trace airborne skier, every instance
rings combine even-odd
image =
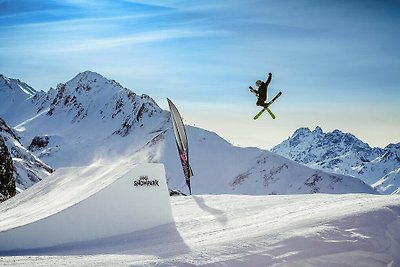
[[[272,78],[272,73],[268,73],[268,77],[266,81],[264,82],[260,80],[256,81],[257,90],[250,86],[249,85],[250,92],[252,92],[257,98],[256,106],[260,106],[264,108],[254,117],[255,121],[266,109],[270,115],[275,120],[275,116],[272,111],[268,108],[282,93],[280,92],[270,101],[266,103],[267,95],[267,90]]]
[[[269,103],[265,103],[265,102],[267,98],[267,90],[272,78],[272,73],[268,73],[268,77],[266,81],[266,82],[259,80],[256,81],[257,90],[256,91],[253,87],[249,86],[250,92],[251,92],[256,95],[257,99],[256,105],[258,106],[267,107],[271,104]]]

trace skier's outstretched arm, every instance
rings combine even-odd
[[[272,77],[272,73],[268,73],[268,77],[266,81],[267,87],[271,81]]]
[[[256,95],[257,97],[259,93],[258,94],[258,90],[256,90],[251,86],[249,86],[249,88],[250,92]]]

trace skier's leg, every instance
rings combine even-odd
[[[256,103],[257,106],[260,106],[264,107],[265,101],[267,99],[262,98],[258,98],[257,102]]]

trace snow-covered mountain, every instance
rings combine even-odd
[[[367,144],[363,142],[353,135],[349,133],[344,133],[338,130],[332,132],[324,133],[320,127],[316,127],[313,131],[307,128],[301,128],[295,131],[293,135],[289,138],[273,148],[272,151],[295,161],[311,167],[331,172],[354,176],[361,179],[370,185],[374,184],[383,177],[388,180],[386,176],[400,167],[400,143],[396,144],[391,144],[383,148],[372,148]],[[400,180],[390,185],[392,189],[388,191],[383,187],[379,187],[379,191],[383,193],[390,193],[395,192],[394,187],[400,188]]]
[[[85,166],[97,161],[114,161],[130,159],[131,163],[160,162],[165,164],[169,188],[187,191],[182,172],[171,127],[169,112],[162,110],[148,95],[138,95],[114,81],[105,78],[97,73],[87,71],[79,74],[71,80],[45,92],[38,92],[34,95],[21,100],[24,112],[18,113],[5,110],[6,116],[24,146],[29,148],[36,156],[54,168],[74,166]],[[196,194],[210,193],[215,194],[225,193],[234,194],[292,194],[321,192],[332,193],[350,193],[354,192],[377,193],[374,189],[357,179],[343,175],[332,174],[312,169],[265,150],[254,148],[238,148],[227,142],[216,134],[199,128],[188,126],[187,130],[191,154],[191,164],[195,174],[192,179],[193,191]]]
[[[12,79],[0,74],[0,116],[6,121],[9,126],[13,127],[15,122],[13,118],[17,118],[20,120],[29,118],[33,114],[34,110],[32,110],[33,106],[29,104],[27,104],[33,96],[37,94],[37,91],[30,86],[23,82],[18,79]]]
[[[168,112],[164,111],[147,95],[137,95],[114,81],[109,80],[96,73],[87,71],[79,74],[67,83],[58,85],[56,89],[50,89],[47,93],[41,92],[32,97],[27,105],[33,106],[34,113],[27,119],[16,114],[11,120],[15,122],[13,127],[21,137],[21,141],[28,147],[32,147],[34,154],[55,168],[70,166],[82,166],[90,163],[95,159],[106,157],[118,156],[134,148],[143,146],[160,131],[165,129],[168,117]],[[35,140],[40,141],[41,145],[35,145]],[[122,138],[129,135],[129,143],[127,138]]]
[[[13,177],[18,191],[24,190],[28,188],[39,181],[52,173],[53,169],[39,159],[23,146],[16,135],[10,127],[8,127],[4,120],[0,118],[0,137],[3,141],[6,146],[9,153],[12,159],[13,169]]]

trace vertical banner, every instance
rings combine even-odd
[[[191,195],[190,177],[194,175],[193,174],[192,170],[189,164],[189,155],[188,142],[186,133],[182,118],[177,109],[170,99],[167,99],[169,106],[171,117],[174,132],[178,151],[184,174],[187,186]]]

